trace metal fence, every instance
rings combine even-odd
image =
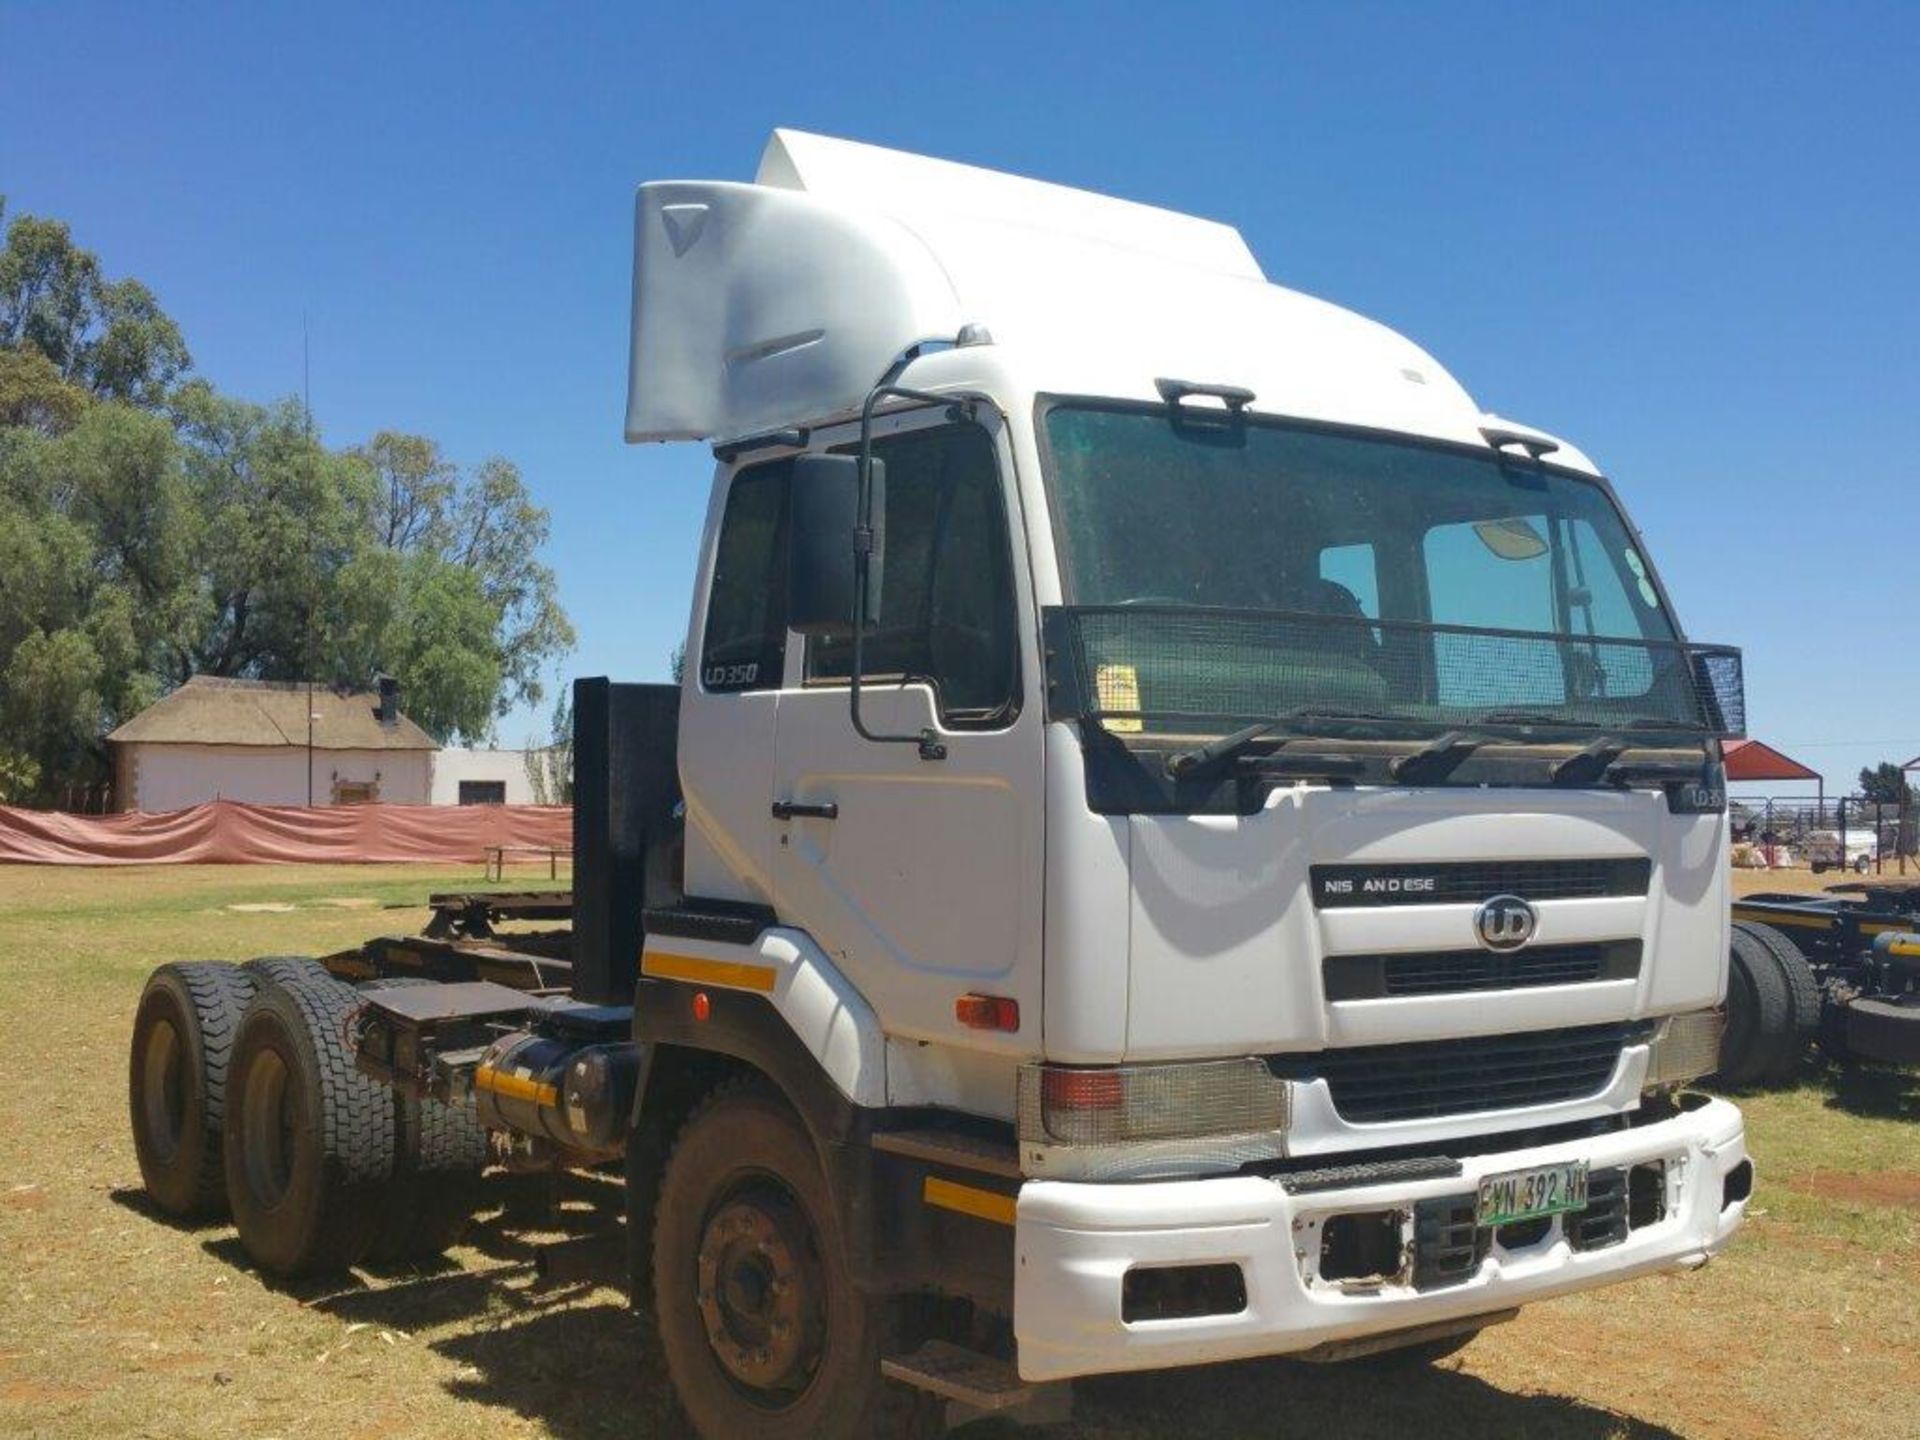
[[[1900,805],[1856,796],[1829,798],[1737,796],[1730,800],[1730,816],[1735,843],[1751,846],[1754,859],[1770,867],[1801,866],[1906,874],[1916,854],[1916,830],[1920,812],[1911,799]]]

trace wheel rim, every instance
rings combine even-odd
[[[714,1357],[731,1385],[754,1405],[769,1409],[785,1408],[806,1392],[819,1368],[826,1330],[824,1286],[813,1229],[799,1206],[783,1188],[763,1180],[727,1194],[708,1216],[698,1250],[696,1299]]]
[[[290,1185],[294,1151],[294,1089],[286,1062],[273,1050],[261,1050],[249,1067],[245,1083],[243,1127],[245,1170],[250,1191],[263,1207],[271,1208],[284,1198]]]
[[[185,1081],[185,1054],[178,1032],[169,1020],[159,1019],[148,1032],[142,1063],[142,1091],[144,1126],[155,1158],[164,1164],[172,1161],[178,1153],[186,1121],[187,1087]]]

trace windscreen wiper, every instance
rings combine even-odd
[[[1183,778],[1202,768],[1235,755],[1250,745],[1290,725],[1307,720],[1380,721],[1397,718],[1379,712],[1324,706],[1311,705],[1292,708],[1273,718],[1250,725],[1202,745],[1169,754],[1166,763],[1167,772],[1175,779]]]
[[[1627,742],[1615,735],[1603,734],[1575,754],[1552,764],[1549,773],[1555,784],[1584,785],[1605,778],[1620,756],[1627,748]]]
[[[1387,767],[1391,777],[1405,783],[1416,784],[1443,778],[1482,745],[1486,743],[1486,738],[1455,730],[1447,732],[1424,745],[1420,750],[1394,758]]]

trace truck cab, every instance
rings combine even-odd
[[[1080,191],[783,130],[751,182],[653,182],[637,198],[629,440],[706,442],[717,459],[678,698],[685,857],[670,900],[646,911],[633,1032],[650,1059],[635,1117],[698,1115],[716,1056],[790,1110],[818,1160],[818,1177],[750,1184],[772,1161],[716,1143],[707,1200],[677,1200],[664,1138],[627,1162],[667,1245],[650,1256],[670,1364],[697,1423],[719,1434],[740,1414],[791,1416],[792,1433],[834,1433],[835,1344],[940,1394],[931,1365],[817,1317],[877,1297],[940,1296],[1004,1326],[998,1345],[968,1339],[1017,1391],[1082,1375],[1275,1354],[1340,1360],[1407,1345],[1449,1348],[1528,1301],[1708,1260],[1737,1230],[1753,1180],[1737,1109],[1684,1087],[1714,1068],[1728,966],[1727,819],[1720,741],[1743,725],[1738,652],[1687,640],[1647,551],[1602,472],[1567,441],[1483,411],[1431,355],[1376,322],[1271,283],[1233,228]],[[752,1297],[811,1276],[820,1296],[807,1323]],[[790,1260],[742,1259],[730,1226]]]

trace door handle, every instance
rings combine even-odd
[[[777,800],[772,803],[771,812],[775,819],[788,820],[795,818],[808,818],[828,820],[836,819],[839,812],[836,802],[809,803]]]

